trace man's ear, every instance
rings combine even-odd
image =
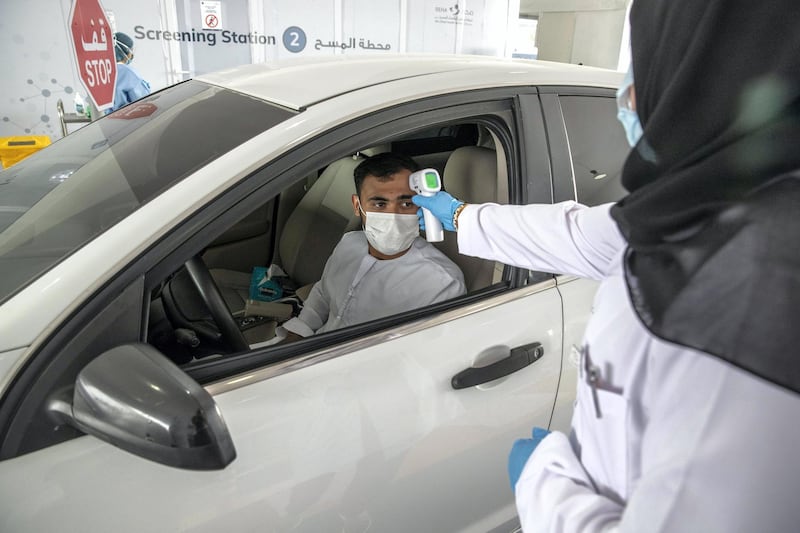
[[[359,208],[359,199],[358,195],[354,194],[351,197],[351,201],[352,203],[355,216],[356,216],[360,217],[361,215]]]

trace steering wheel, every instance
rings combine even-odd
[[[196,255],[186,262],[185,266],[190,278],[195,285],[218,327],[224,341],[236,352],[249,350],[249,345],[233,317],[205,263],[200,256]]]

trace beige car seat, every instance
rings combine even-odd
[[[468,146],[458,148],[452,152],[446,164],[443,177],[443,185],[445,190],[455,197],[468,203],[506,202],[506,197],[500,198],[498,194],[498,188],[503,187],[502,195],[506,196],[505,163],[502,164],[502,180],[498,175],[498,158],[494,149],[483,146]],[[464,275],[467,291],[471,292],[491,285],[496,280],[495,271],[495,262],[459,254],[456,233],[445,231],[445,240],[437,246],[459,267]]]

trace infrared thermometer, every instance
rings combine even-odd
[[[409,184],[411,189],[419,195],[429,197],[434,195],[441,190],[441,180],[438,171],[431,168],[427,168],[412,173],[409,178]],[[425,226],[426,240],[429,242],[440,242],[444,240],[444,232],[441,222],[427,209],[423,209],[423,214]]]

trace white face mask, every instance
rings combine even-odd
[[[359,209],[366,217],[364,229],[367,240],[377,251],[385,255],[395,255],[408,249],[419,234],[419,220],[417,214],[402,214],[375,212],[365,212],[359,205]]]

